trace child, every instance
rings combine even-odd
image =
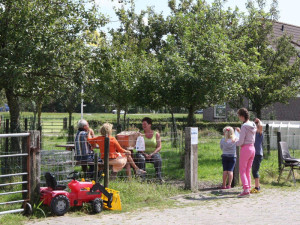
[[[261,122],[257,117],[254,121],[257,127],[257,129],[255,141],[254,145],[255,149],[255,155],[252,167],[252,174],[255,180],[255,188],[254,188],[249,192],[254,193],[259,193],[260,191],[259,174],[259,170],[261,162],[263,158],[263,137],[262,124]]]
[[[223,172],[223,183],[221,189],[230,189],[233,178],[233,170],[235,166],[236,160],[236,140],[233,127],[227,126],[223,129],[224,136],[225,137],[221,139],[220,144],[220,148],[221,148],[223,152],[222,156]],[[226,186],[226,182],[228,178],[228,183]]]

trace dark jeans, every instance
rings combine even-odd
[[[84,172],[84,176],[88,175],[87,176],[88,178],[92,178],[94,174],[94,165],[84,165],[84,163],[93,162],[94,162],[94,155],[92,154],[88,155],[82,156],[75,156],[75,158],[76,160],[81,162],[82,171]]]
[[[252,174],[254,178],[258,178],[260,177],[259,174],[260,165],[263,158],[263,156],[259,155],[255,155],[254,160],[252,166]]]
[[[135,154],[135,158],[134,160],[136,164],[140,169],[145,170],[146,166],[145,167],[145,163],[150,163],[154,164],[154,166],[156,173],[157,178],[162,179],[161,174],[162,161],[161,157],[159,153],[152,155],[151,159],[146,159],[144,155],[142,153],[138,152]]]

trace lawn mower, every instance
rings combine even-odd
[[[65,191],[66,185],[57,185],[57,182],[55,178],[51,173],[47,172],[45,176],[47,187],[40,187],[40,200],[46,205],[50,206],[53,213],[58,216],[61,216],[68,212],[69,208],[73,206],[81,206],[85,203],[92,203],[92,209],[94,213],[100,213],[103,209],[103,207],[110,209],[115,208],[119,208],[121,207],[112,206],[112,202],[116,197],[113,193],[109,193],[110,189],[106,189],[99,183],[93,182],[80,182],[76,180],[80,174],[77,172],[73,172],[69,174],[68,179],[72,179],[68,186],[71,192]],[[114,204],[120,204],[120,199],[118,195],[117,200]]]

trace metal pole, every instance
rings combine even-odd
[[[84,102],[83,97],[82,97],[84,92],[83,87],[82,85],[81,92],[81,119],[83,119],[83,106]]]
[[[109,137],[106,137],[105,140],[104,158],[104,175],[105,173],[104,180],[104,187],[107,188],[109,183]]]
[[[98,155],[96,152],[94,155],[94,176],[95,182],[98,182]]]
[[[281,157],[282,153],[280,144],[281,140],[281,132],[277,132],[277,140],[278,154],[278,169],[280,174],[282,164],[281,163]]]

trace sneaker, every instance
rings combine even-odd
[[[138,175],[138,176],[146,174],[147,172],[141,169],[137,169],[136,171],[136,175]]]
[[[242,193],[237,196],[240,197],[249,197],[250,196],[250,192],[248,191],[243,191]]]
[[[260,187],[258,188],[254,187],[256,188],[251,189],[250,193],[255,194],[260,193]]]

